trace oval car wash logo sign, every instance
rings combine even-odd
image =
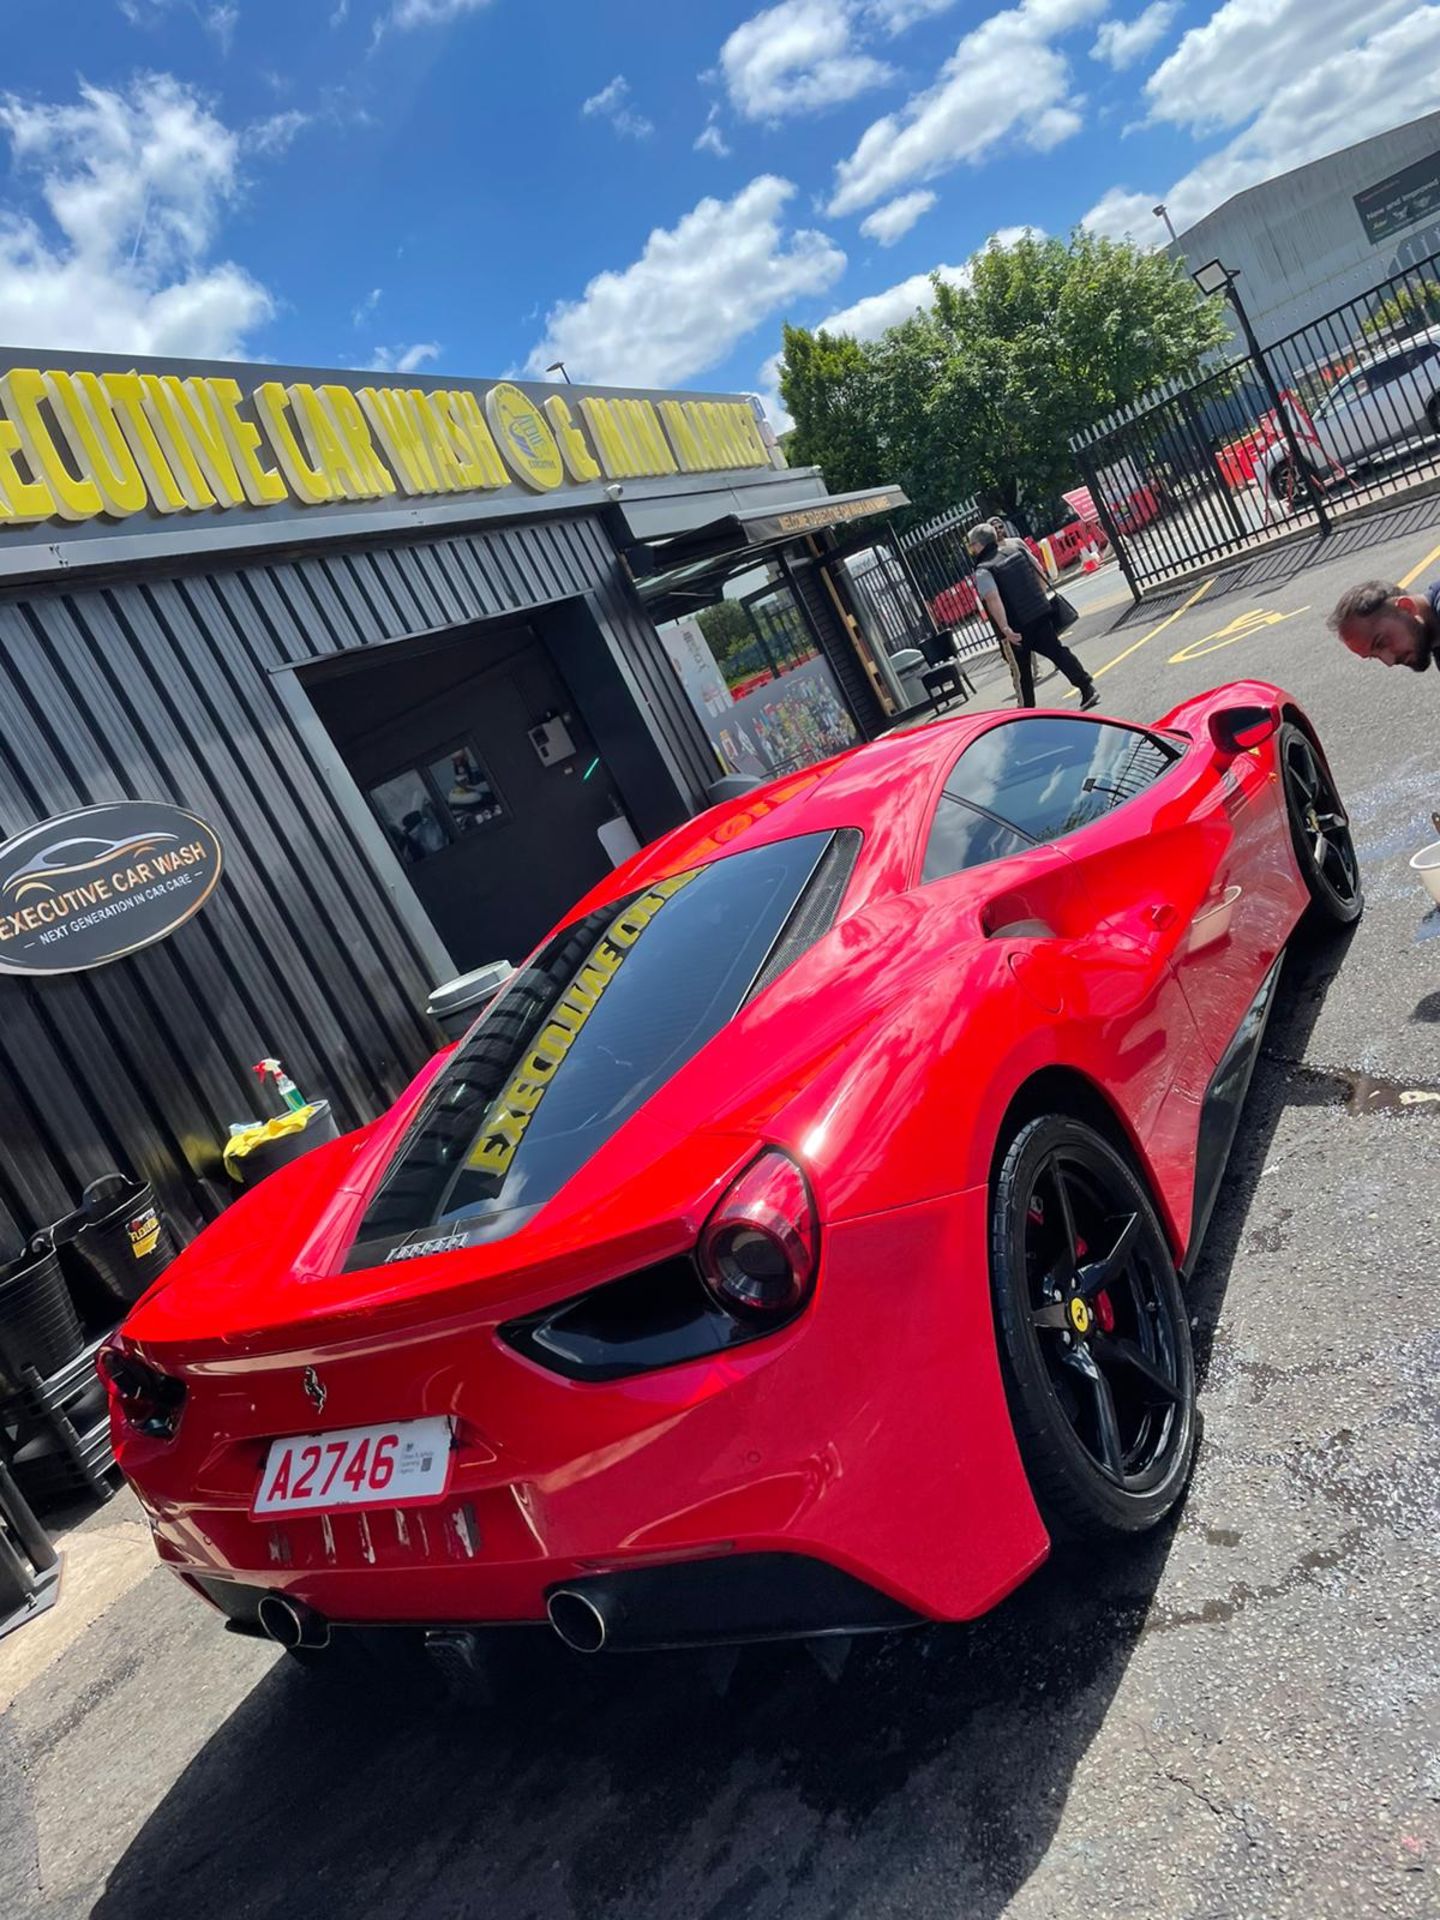
[[[0,846],[0,972],[29,974],[66,973],[94,968],[162,940],[202,907],[220,877],[223,856],[216,833],[197,817],[163,803],[140,801],[97,806],[48,820]]]

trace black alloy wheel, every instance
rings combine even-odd
[[[1287,722],[1281,729],[1277,743],[1293,845],[1311,901],[1311,918],[1318,926],[1345,927],[1357,920],[1363,909],[1363,893],[1358,859],[1343,804],[1315,746],[1301,729]]]
[[[1426,416],[1432,433],[1440,436],[1440,394],[1436,394],[1429,402],[1426,411]]]
[[[1196,1389],[1188,1319],[1173,1259],[1145,1188],[1128,1162],[1097,1131],[1066,1115],[1049,1115],[1025,1125],[1005,1154],[992,1198],[992,1284],[1003,1373],[1017,1441],[1041,1513],[1054,1536],[1089,1541],[1141,1532],[1159,1524],[1179,1500],[1192,1470],[1197,1438]]]
[[[1271,470],[1269,478],[1272,498],[1283,503],[1291,511],[1302,509],[1310,503],[1309,483],[1318,483],[1318,476],[1313,468],[1307,465],[1299,465],[1288,455]]]

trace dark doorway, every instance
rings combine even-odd
[[[537,633],[530,626],[471,627],[345,658],[307,681],[308,694],[437,931],[462,971],[495,959],[518,960],[624,853],[629,836],[616,790],[569,690]]]

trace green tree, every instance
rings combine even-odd
[[[1228,332],[1220,303],[1202,298],[1181,266],[1169,257],[1078,231],[1068,241],[1027,235],[1011,247],[992,245],[974,258],[966,285],[935,280],[932,306],[869,344],[786,327],[779,389],[796,422],[791,459],[820,465],[835,492],[897,480],[920,512],[935,512],[974,492],[1015,512],[1042,507],[1076,479],[1070,437],[1169,379],[1192,373]]]
[[[1426,324],[1433,324],[1440,316],[1440,284],[1433,280],[1424,280],[1413,287],[1403,286],[1391,297],[1380,304],[1369,318],[1362,323],[1362,332],[1373,339],[1393,332],[1412,331]]]
[[[756,640],[755,631],[745,610],[737,601],[723,599],[699,612],[695,617],[717,663],[722,664],[731,654]]]

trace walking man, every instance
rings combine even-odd
[[[1410,595],[1394,585],[1372,580],[1351,589],[1342,596],[1328,622],[1347,649],[1362,659],[1375,659],[1387,666],[1405,666],[1418,673],[1429,668],[1440,650],[1440,581],[1434,582],[1421,595]]]
[[[1002,550],[993,525],[985,521],[972,529],[967,539],[976,567],[975,588],[1002,642],[1013,646],[1020,677],[1020,706],[1035,706],[1033,657],[1037,652],[1052,662],[1080,692],[1083,710],[1097,705],[1099,696],[1093,681],[1071,650],[1063,644],[1055,627],[1048,588],[1031,553],[1020,543]]]

